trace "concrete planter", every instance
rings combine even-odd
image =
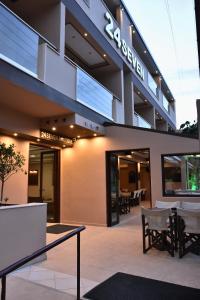
[[[47,211],[47,205],[42,203],[30,203],[32,204],[20,205],[0,205],[0,238],[1,242],[0,261],[0,270],[31,254],[35,251],[45,246],[46,244],[46,233]],[[43,255],[31,262],[33,263],[41,261],[45,259],[47,255]]]

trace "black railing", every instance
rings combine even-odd
[[[62,243],[76,235],[77,235],[77,300],[80,300],[80,232],[84,230],[85,230],[85,226],[81,226],[76,229],[62,237],[54,241],[42,248],[36,251],[30,255],[26,257],[21,259],[13,264],[0,271],[0,277],[2,282],[1,299],[1,300],[5,300],[6,298],[6,276],[12,272],[16,270],[32,260],[45,253]]]

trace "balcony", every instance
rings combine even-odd
[[[113,118],[113,111],[112,107],[113,101],[113,94],[111,93],[97,81],[96,80],[81,69],[77,67],[77,75],[76,96],[76,100],[81,103],[93,110],[99,113],[107,118],[112,120]]]
[[[27,24],[10,10],[4,4],[0,3],[0,58],[11,64],[32,76],[38,78],[39,54],[39,49],[41,44],[47,41],[38,33]]]
[[[151,124],[149,123],[143,118],[138,114],[135,112],[134,115],[134,126],[145,128],[150,128],[148,129],[152,128]]]

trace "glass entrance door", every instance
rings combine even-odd
[[[119,194],[119,181],[118,160],[118,156],[112,153],[107,153],[107,178],[108,182],[107,187],[107,215],[108,219],[107,220],[108,226],[112,226],[118,224],[119,222],[119,204],[118,200]]]
[[[47,203],[47,218],[48,222],[59,222],[60,209],[59,192],[60,181],[59,170],[59,151],[33,145],[30,146],[29,165],[29,177],[28,198],[28,202],[36,202]]]

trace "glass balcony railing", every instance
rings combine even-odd
[[[158,96],[158,86],[157,84],[149,72],[148,73],[148,85],[150,89],[157,98]]]
[[[110,92],[98,82],[93,78],[85,72],[77,67],[77,87],[76,85],[77,91],[77,101],[81,102],[83,104],[91,109],[112,120],[113,118],[112,106],[113,104],[113,94]]]
[[[40,44],[44,43],[48,44],[55,49],[55,46],[53,45],[42,36],[16,15],[8,8],[4,4],[0,2],[0,58],[20,69],[35,77],[38,77],[39,55],[39,50]]]
[[[39,36],[27,26],[22,22],[13,14],[0,2],[0,57],[8,62],[19,66],[23,69],[27,70],[35,76],[37,75],[38,54],[39,40]]]
[[[143,118],[138,114],[135,112],[134,115],[134,126],[145,128],[150,128],[152,127],[150,123],[149,123]]]

